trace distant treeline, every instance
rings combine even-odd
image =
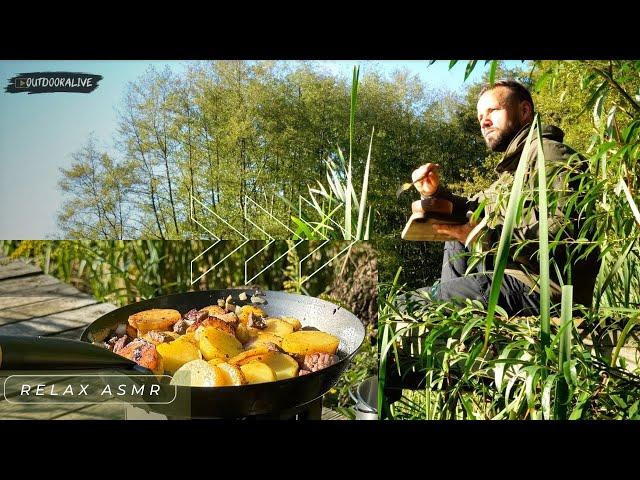
[[[212,215],[213,211],[242,233],[254,238],[265,236],[243,216],[248,196],[289,227],[291,214],[297,214],[299,194],[308,195],[308,187],[326,179],[325,159],[338,160],[338,147],[347,153],[351,79],[333,76],[312,63],[275,62],[215,61],[191,63],[183,73],[150,68],[144,75],[129,84],[117,109],[119,122],[112,151],[99,147],[110,139],[91,138],[74,153],[72,166],[61,170],[60,187],[66,195],[58,217],[61,230],[66,238],[149,238],[172,239],[208,236],[207,230],[222,238],[239,239],[239,234]],[[408,201],[399,206],[388,194],[422,162],[433,160],[442,162],[446,175],[460,178],[468,163],[480,165],[485,154],[471,117],[459,109],[466,101],[448,92],[432,92],[417,78],[401,72],[390,78],[371,70],[360,79],[353,150],[354,176],[361,179],[372,127],[375,126],[369,193],[375,212],[375,235],[396,236],[406,217]],[[250,201],[247,210],[251,220],[272,235],[287,235],[286,230]],[[196,199],[190,216],[190,192]]]

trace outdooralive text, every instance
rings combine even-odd
[[[46,77],[41,77],[33,78],[30,77],[23,79],[20,88],[39,88],[52,87],[75,88],[81,87],[90,88],[93,86],[93,79],[89,77],[85,78],[62,78],[58,77],[54,78]]]

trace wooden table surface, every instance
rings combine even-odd
[[[91,296],[42,272],[40,268],[20,260],[13,260],[0,256],[0,335],[48,336],[62,338],[79,339],[84,328],[96,319],[118,307],[109,303],[101,303]],[[104,404],[75,406],[64,405],[60,406],[10,403],[2,396],[0,400],[0,419],[164,419],[161,415],[151,414],[119,402],[108,402]],[[347,418],[333,411],[323,407],[322,420],[343,420]]]

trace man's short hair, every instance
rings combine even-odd
[[[519,101],[525,101],[529,102],[532,108],[532,112],[535,111],[534,103],[531,95],[528,89],[524,85],[517,81],[510,79],[497,81],[492,85],[488,85],[484,86],[480,93],[479,97],[483,95],[485,92],[490,91],[498,87],[504,87],[509,89],[512,95]]]

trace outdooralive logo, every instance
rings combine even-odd
[[[10,79],[5,91],[9,93],[26,93],[30,94],[60,92],[81,93],[90,93],[98,87],[98,82],[104,78],[100,75],[96,75],[84,73],[64,72],[33,72],[31,73],[21,73]]]

